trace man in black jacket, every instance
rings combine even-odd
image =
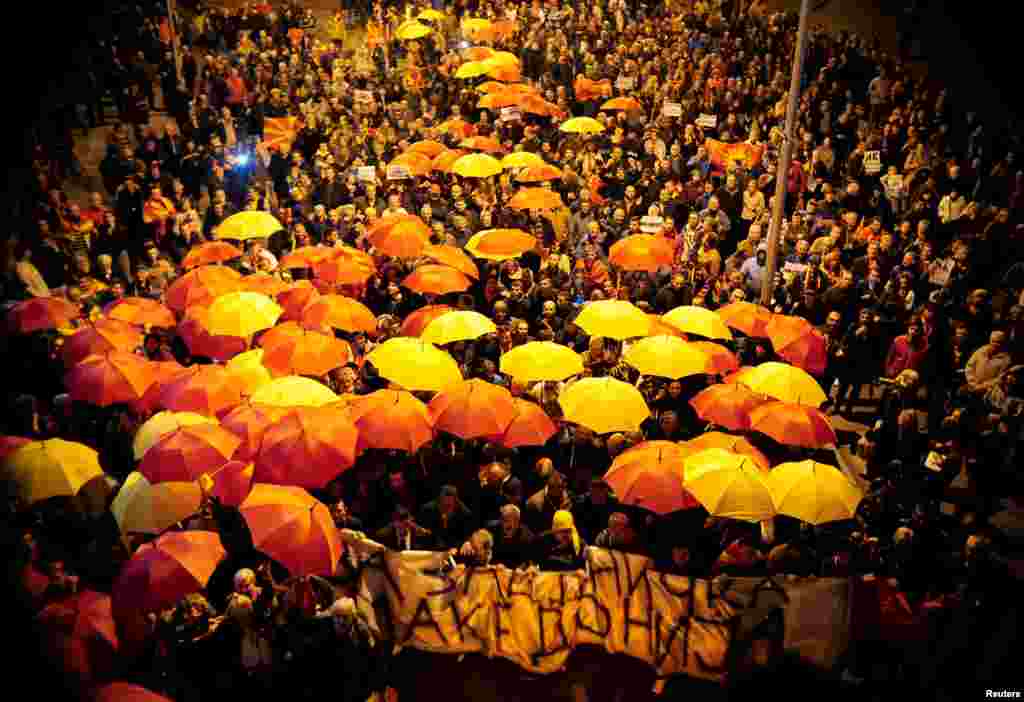
[[[446,485],[441,488],[438,499],[425,504],[419,516],[419,523],[432,533],[436,548],[441,549],[459,548],[472,532],[473,526],[473,516],[469,510],[458,498],[457,489],[451,485]]]
[[[500,509],[501,516],[500,520],[488,523],[487,528],[494,537],[492,562],[514,569],[528,565],[533,559],[532,551],[535,537],[529,529],[521,523],[521,510],[513,504],[507,504]]]

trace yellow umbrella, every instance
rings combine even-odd
[[[489,231],[482,231],[472,236],[463,248],[473,257],[486,260],[498,261],[502,261],[518,257],[518,255],[513,255],[510,253],[489,253],[480,251],[478,247],[480,242]]]
[[[238,379],[242,387],[242,395],[250,396],[262,387],[271,382],[272,376],[270,372],[263,364],[264,349],[258,348],[240,354],[229,360],[225,365],[226,370],[233,376]]]
[[[274,380],[257,390],[250,398],[251,404],[264,404],[279,407],[320,407],[335,402],[340,398],[326,386],[312,379],[300,376],[286,376]]]
[[[787,364],[776,362],[767,362],[743,371],[738,381],[755,392],[763,394],[785,402],[791,402],[816,408],[826,401],[827,397],[817,381],[804,370]]]
[[[207,318],[207,330],[211,336],[226,336],[247,338],[259,331],[273,327],[283,312],[282,308],[269,296],[259,293],[242,291],[230,293],[217,297],[210,305]]]
[[[57,439],[34,441],[13,451],[2,460],[3,474],[17,485],[19,495],[25,503],[30,504],[52,497],[61,496],[74,496],[86,482],[103,475],[97,452],[84,444]]]
[[[767,482],[778,513],[793,517],[814,525],[852,519],[863,496],[862,491],[845,475],[835,467],[809,460],[780,464],[768,475]]]
[[[491,28],[491,22],[488,20],[480,18],[467,18],[462,21],[461,25],[464,32],[478,32]]]
[[[520,59],[514,54],[507,51],[495,51],[492,55],[485,60],[493,66],[512,66],[516,67],[520,66]]]
[[[714,516],[753,522],[760,522],[771,518],[777,513],[765,474],[750,457],[717,448],[697,452],[684,460],[684,487]]]
[[[443,345],[459,341],[476,339],[487,334],[496,333],[497,329],[493,321],[484,315],[474,311],[453,311],[442,315],[430,322],[421,334],[419,339],[438,345]]]
[[[413,40],[422,38],[431,34],[433,30],[428,26],[415,21],[406,22],[396,30],[396,37],[401,40]]]
[[[662,316],[663,321],[685,333],[697,335],[711,339],[732,340],[733,336],[725,322],[714,312],[705,308],[694,306],[681,306],[675,308]]]
[[[559,126],[559,130],[567,133],[588,134],[595,134],[602,133],[605,129],[603,125],[598,120],[588,117],[575,117],[564,122]]]
[[[506,168],[522,168],[537,167],[545,165],[545,161],[541,157],[534,153],[527,151],[517,151],[503,157],[501,161],[502,166]]]
[[[122,536],[132,533],[157,534],[198,512],[202,499],[202,490],[197,482],[171,481],[152,484],[138,471],[130,473],[110,505],[110,511],[118,525]]]
[[[452,172],[463,177],[481,178],[493,176],[502,172],[503,168],[502,163],[492,156],[480,153],[473,153],[461,157],[452,165]]]
[[[648,337],[630,345],[623,357],[624,362],[637,369],[642,375],[650,375],[673,379],[708,373],[709,360],[708,353],[677,337],[664,335]]]
[[[149,419],[137,429],[133,442],[133,455],[136,460],[141,460],[145,453],[165,435],[182,427],[200,424],[215,423],[214,419],[192,412],[183,412],[161,411]]]
[[[367,355],[365,360],[373,364],[381,377],[409,391],[431,391],[436,392],[462,380],[462,375],[457,364],[451,356],[428,342],[408,337],[391,338],[375,348]]]
[[[268,238],[273,234],[284,229],[283,225],[274,217],[268,213],[261,211],[244,211],[233,215],[224,220],[215,230],[214,234],[217,239],[243,240]]]
[[[435,9],[428,9],[423,11],[418,15],[418,19],[424,19],[430,21],[441,21],[445,19],[445,14]]]
[[[565,421],[572,422],[588,428],[598,434],[605,434],[615,432],[639,432],[640,424],[650,416],[650,411],[640,391],[632,385],[609,377],[601,378],[583,378],[573,383],[563,390],[559,398]]]
[[[455,77],[461,79],[468,79],[478,77],[486,74],[490,69],[481,61],[470,61],[460,66],[456,72]]]
[[[606,337],[620,340],[629,338],[646,336],[650,328],[650,322],[645,313],[630,302],[618,300],[602,300],[586,303],[574,323],[581,328],[591,337]]]
[[[560,381],[583,372],[583,365],[581,356],[569,347],[551,342],[528,342],[509,351],[500,357],[500,372],[522,382]]]

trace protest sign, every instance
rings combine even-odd
[[[682,114],[682,107],[680,103],[669,102],[665,102],[663,106],[663,115],[670,117],[680,117]]]
[[[704,129],[713,129],[717,127],[717,115],[710,115],[702,113],[699,116],[696,121],[696,125]]]
[[[645,233],[654,234],[660,233],[664,226],[665,221],[663,217],[657,216],[646,216],[641,218],[641,231]]]
[[[633,90],[635,83],[635,78],[630,76],[620,76],[615,83],[616,88],[622,91],[626,91]]]
[[[373,182],[376,178],[376,169],[372,166],[365,166],[356,168],[357,178],[362,181],[368,181]]]
[[[881,152],[877,150],[870,151],[866,151],[865,153],[863,162],[865,174],[870,176],[877,175],[881,170]]]
[[[502,122],[516,121],[521,119],[521,110],[517,107],[506,107],[500,109],[500,116],[499,120]]]
[[[932,262],[928,267],[928,279],[931,284],[941,287],[946,285],[955,266],[955,260],[951,259],[938,259]]]
[[[386,175],[388,181],[397,180],[403,180],[408,179],[411,177],[409,169],[405,166],[399,165],[391,165],[387,167]]]

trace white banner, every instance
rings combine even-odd
[[[713,129],[717,127],[717,115],[710,115],[702,113],[698,117],[696,121],[696,125],[704,129]]]

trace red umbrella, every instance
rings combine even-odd
[[[347,332],[365,332],[369,334],[376,334],[376,318],[371,310],[361,303],[351,298],[340,295],[331,294],[320,297],[311,302],[303,309],[301,323],[306,329],[317,329],[327,326]]]
[[[693,397],[690,402],[701,419],[727,428],[733,431],[748,431],[750,427],[750,415],[753,410],[768,401],[767,396],[758,394],[737,383],[723,383],[710,386]]]
[[[370,394],[354,398],[350,406],[350,414],[359,432],[359,442],[361,447],[384,449],[402,450],[411,454],[433,439],[433,422],[427,406],[409,392],[390,390],[380,390]]]
[[[196,268],[180,277],[171,284],[166,293],[166,301],[168,306],[175,311],[182,312],[195,305],[205,306],[221,295],[242,290],[241,275],[232,269],[222,265],[208,265]]]
[[[100,406],[138,401],[156,380],[157,374],[151,363],[143,357],[132,353],[116,351],[101,355],[90,356],[71,369],[65,377],[65,384],[72,399]]]
[[[122,321],[139,326],[147,325],[164,328],[173,328],[177,323],[173,312],[168,308],[159,302],[148,298],[132,297],[124,297],[107,305],[103,310],[104,315],[110,319]]]
[[[427,305],[416,310],[408,315],[402,323],[399,334],[401,336],[418,338],[429,323],[435,319],[455,309],[447,305]]]
[[[320,489],[354,464],[357,456],[358,431],[347,411],[339,408],[317,407],[294,407],[264,433],[262,444],[256,459],[256,471],[254,479],[258,482],[297,486],[312,489]]]
[[[512,398],[517,414],[503,434],[493,437],[494,441],[506,448],[514,448],[524,446],[543,446],[558,430],[557,426],[544,411],[540,406],[532,402],[518,398]]]
[[[216,497],[224,506],[237,507],[245,500],[252,490],[254,475],[254,464],[233,460],[225,464],[211,475],[213,486],[209,491],[210,497]]]
[[[134,684],[123,682],[113,682],[96,689],[92,697],[92,702],[174,702],[171,699]]]
[[[474,379],[457,383],[446,388],[433,397],[429,405],[430,412],[434,420],[435,429],[448,432],[464,439],[469,439],[503,434],[517,415],[517,408],[508,390],[478,379]]]
[[[429,294],[442,295],[454,292],[462,292],[471,287],[472,281],[468,276],[456,269],[445,265],[426,264],[418,267],[401,281],[401,285],[422,294]]]
[[[768,325],[777,315],[773,315],[770,310],[760,305],[748,302],[734,302],[725,305],[717,310],[719,317],[730,327],[738,330],[751,337],[766,337]]]
[[[683,461],[684,451],[675,442],[661,441],[647,441],[636,445],[618,456],[604,477],[622,503],[642,507],[662,515],[681,510],[692,509],[701,505],[686,488]]]
[[[164,388],[172,381],[191,370],[173,361],[151,362],[155,376],[155,380],[141,398],[131,403],[133,409],[139,416],[151,414],[161,408],[160,397]]]
[[[119,641],[112,613],[110,596],[89,590],[85,590],[47,606],[38,614],[37,619],[43,628],[45,647],[52,658],[61,662],[65,671],[77,675],[85,681],[101,677],[112,669],[116,661]]]
[[[208,307],[196,306],[188,309],[177,328],[177,332],[193,355],[205,357],[221,361],[227,360],[243,352],[248,348],[246,339],[239,337],[211,334],[207,328]]]
[[[91,355],[105,354],[112,351],[131,352],[143,344],[143,335],[136,327],[126,322],[110,319],[99,319],[93,324],[87,325],[65,339],[61,349],[61,355],[66,367],[71,367]]]
[[[216,470],[229,461],[242,441],[237,436],[214,423],[183,426],[165,435],[147,451],[139,467],[139,472],[151,483],[174,481],[193,481],[203,474]]]
[[[299,280],[288,289],[278,294],[276,300],[283,310],[280,321],[292,320],[297,321],[301,319],[303,309],[311,302],[320,297],[319,293],[309,280]]]
[[[208,416],[217,416],[242,402],[242,387],[238,378],[221,366],[191,366],[187,370],[166,384],[160,396],[160,403],[166,410],[194,412]]]
[[[802,317],[774,314],[766,325],[765,334],[771,341],[776,351],[788,347],[802,337],[810,334],[815,329],[811,323]]]
[[[301,375],[321,377],[335,369],[345,365],[352,360],[352,353],[348,343],[329,334],[303,330],[301,334],[286,337],[275,343],[260,345],[264,347],[263,365],[277,376]]]
[[[222,418],[221,426],[236,435],[242,442],[235,452],[232,458],[243,461],[253,461],[259,451],[264,434],[269,427],[278,421],[286,412],[285,408],[259,404],[242,403],[233,409]]]
[[[266,554],[287,568],[293,576],[312,575],[333,576],[342,552],[341,539],[328,509],[300,487],[257,484],[239,508],[249,528],[256,549]]]
[[[26,333],[63,327],[81,316],[80,309],[63,298],[51,297],[37,297],[17,303],[8,314],[8,319],[14,330],[20,333]]]
[[[776,349],[777,354],[787,362],[804,370],[813,375],[821,376],[825,372],[828,359],[825,336],[816,329],[812,329],[806,334],[801,336],[784,347]]]
[[[166,532],[154,541],[142,545],[123,566],[112,588],[112,597],[115,609],[119,612],[156,612],[174,605],[186,595],[203,589],[219,563],[227,556],[218,533],[206,531]]]

